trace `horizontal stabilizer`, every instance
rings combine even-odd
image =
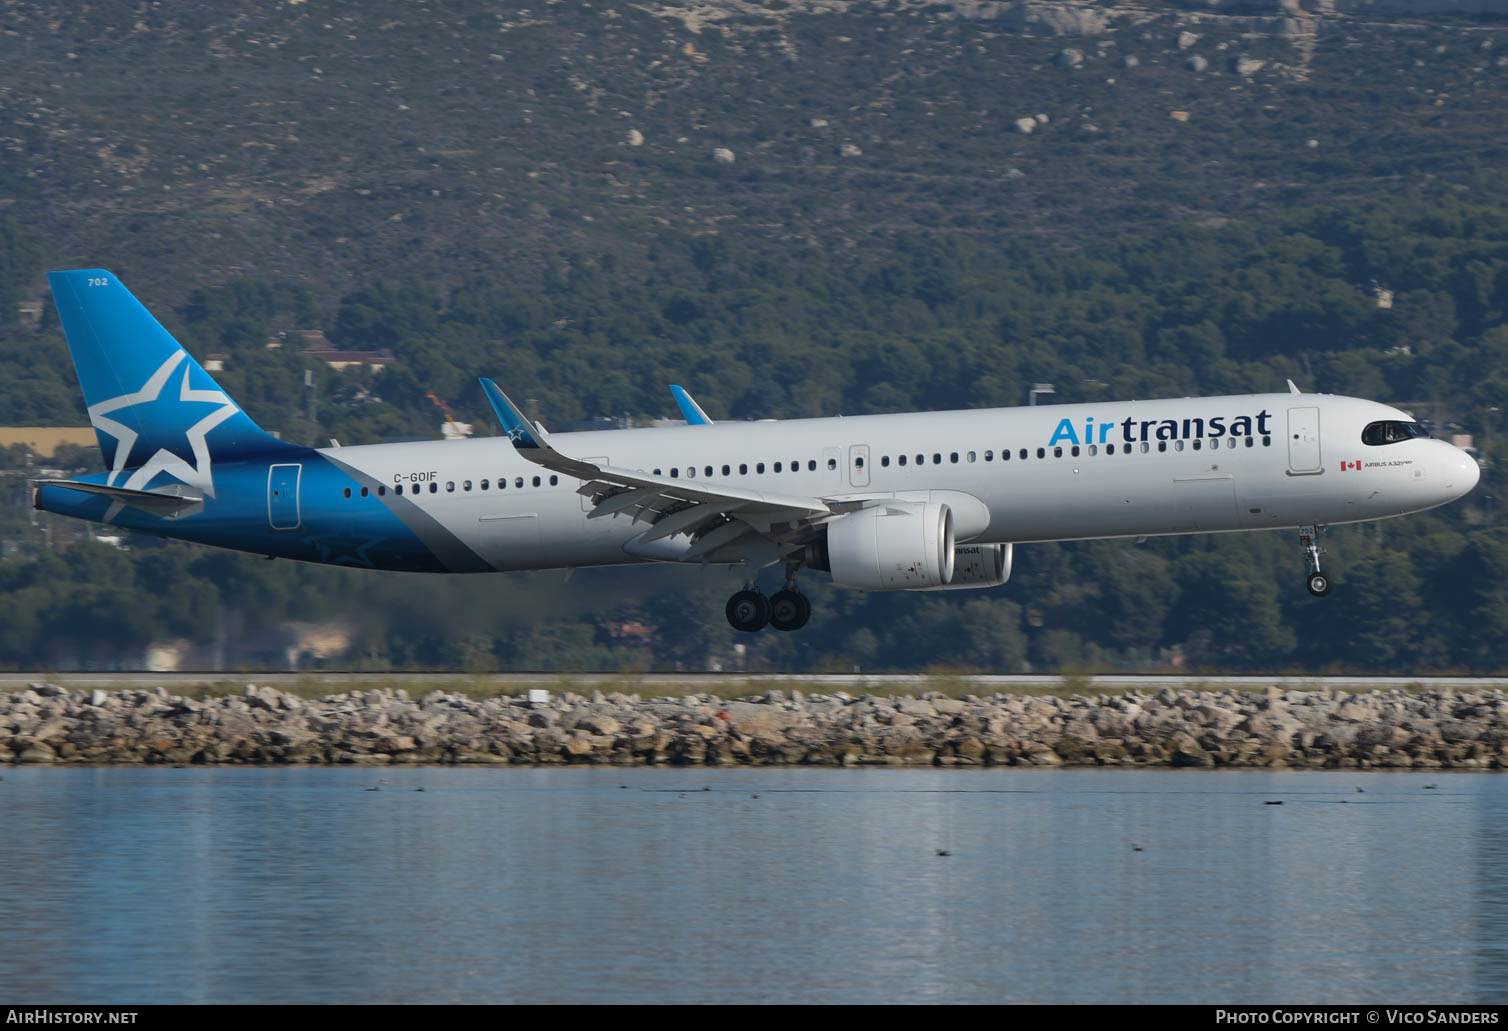
[[[33,482],[36,487],[53,486],[106,497],[115,502],[159,515],[164,515],[203,504],[204,495],[193,488],[175,485],[159,490],[141,490],[75,480],[42,480]]]

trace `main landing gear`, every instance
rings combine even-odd
[[[811,603],[796,587],[794,576],[789,576],[784,588],[767,599],[753,582],[731,596],[725,610],[730,625],[742,632],[756,632],[769,625],[780,631],[795,631],[807,624],[811,614]]]
[[[1319,557],[1324,550],[1318,545],[1318,537],[1321,529],[1310,523],[1299,527],[1300,542],[1305,554],[1307,569],[1307,588],[1310,594],[1317,597],[1323,597],[1330,593],[1333,585],[1328,575],[1321,571]]]

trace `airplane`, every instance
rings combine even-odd
[[[196,543],[302,561],[378,569],[463,573],[657,563],[741,565],[750,573],[724,610],[734,629],[795,631],[807,623],[812,607],[796,583],[801,570],[827,573],[836,586],[866,591],[988,589],[1008,582],[1016,543],[1296,528],[1311,595],[1326,596],[1333,584],[1319,562],[1324,527],[1420,512],[1461,498],[1479,482],[1479,466],[1467,453],[1430,435],[1402,410],[1364,399],[1289,391],[1279,393],[714,424],[680,387],[673,390],[687,425],[554,434],[527,418],[491,379],[480,380],[506,437],[318,448],[288,443],[262,430],[108,270],[49,272],[50,285],[107,469],[75,479],[34,481],[36,509]],[[784,585],[768,599],[757,585],[762,569],[783,566]]]

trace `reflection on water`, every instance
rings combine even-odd
[[[481,769],[11,769],[0,783],[0,996],[32,1002],[1023,1001],[1142,1002],[1505,1002],[1508,991],[1508,777],[1429,774],[1128,771]]]

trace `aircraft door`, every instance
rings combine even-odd
[[[274,464],[269,468],[268,489],[268,508],[270,529],[277,531],[290,531],[299,529],[301,525],[299,491],[302,469],[302,464]]]
[[[870,482],[869,459],[869,449],[867,445],[852,445],[849,449],[849,466],[850,484],[854,487],[867,487]]]
[[[1320,412],[1318,407],[1299,407],[1288,409],[1288,436],[1289,470],[1291,474],[1314,474],[1322,472],[1320,438]]]

